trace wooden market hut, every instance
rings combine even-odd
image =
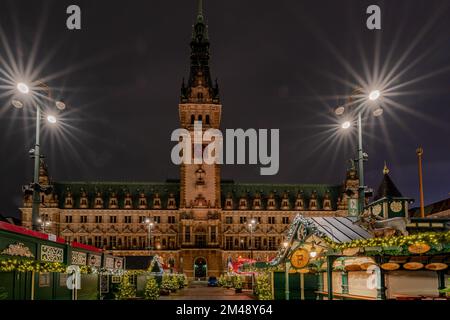
[[[123,258],[107,258],[101,249],[75,242],[66,243],[63,238],[52,235],[31,230],[5,222],[0,222],[0,300],[68,300],[72,299],[91,300],[99,298],[100,281],[99,272],[91,272],[94,270],[106,272],[109,266],[113,270],[123,269]],[[67,284],[68,275],[66,271],[67,266],[75,266],[81,270],[81,288],[75,291],[68,289]]]

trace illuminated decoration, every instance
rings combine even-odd
[[[17,256],[32,258],[34,258],[33,254],[28,247],[27,247],[22,243],[17,243],[15,244],[10,244],[7,248],[3,250],[0,254],[4,255]]]
[[[18,259],[12,259],[0,260],[0,272],[11,272],[15,271],[20,272],[55,272],[64,273],[67,267],[63,264],[58,262],[42,262],[34,260],[28,259]]]
[[[302,274],[306,274],[310,272],[309,269],[301,269],[297,271],[299,272],[298,273]]]
[[[417,244],[413,244],[408,247],[408,251],[412,253],[419,254],[421,254],[429,251],[431,248],[428,244],[424,243],[415,243]]]
[[[400,265],[397,263],[387,262],[389,263],[383,263],[381,266],[381,268],[388,271],[392,271],[396,270],[400,268]]]
[[[348,256],[353,256],[359,253],[360,252],[360,248],[358,247],[354,248],[348,248],[343,250],[343,255]]]
[[[403,206],[402,207],[402,203],[398,201],[393,201],[390,205],[391,210],[396,213],[401,211]]]
[[[44,245],[41,245],[40,250],[40,260],[48,262],[63,262],[64,260],[64,249],[56,247]]]
[[[414,234],[406,236],[395,236],[387,238],[380,238],[360,239],[342,243],[336,243],[328,238],[323,239],[335,250],[340,251],[349,248],[363,247],[365,251],[373,247],[378,247],[384,250],[388,250],[395,246],[401,247],[401,251],[405,251],[408,252],[407,247],[408,246],[419,244],[426,244],[435,249],[443,253],[450,252],[450,231],[445,232],[429,232]],[[403,252],[398,252],[399,256]]]
[[[379,215],[382,211],[382,206],[380,204],[376,204],[378,205],[373,206],[372,211],[373,214],[375,215]]]
[[[444,270],[448,268],[448,265],[444,263],[430,263],[425,266],[426,269],[435,271],[439,271]]]
[[[404,268],[408,270],[418,270],[423,268],[425,266],[421,263],[415,262],[408,262],[403,265],[403,269]]]
[[[309,252],[305,249],[301,248],[296,250],[292,253],[290,260],[292,268],[293,267],[297,269],[301,269],[305,267],[308,264],[309,260]]]

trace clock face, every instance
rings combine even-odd
[[[378,204],[374,206],[372,210],[372,212],[374,215],[378,215],[380,214],[382,210],[382,206],[379,204]]]
[[[401,211],[402,209],[402,203],[398,201],[395,201],[390,204],[390,206],[391,210],[396,213]]]

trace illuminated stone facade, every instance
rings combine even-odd
[[[53,192],[41,196],[41,213],[43,221],[52,221],[45,231],[65,237],[67,241],[76,241],[99,247],[121,256],[159,254],[167,265],[172,260],[175,268],[186,273],[190,277],[202,278],[211,275],[218,275],[226,270],[228,258],[251,257],[260,261],[267,261],[273,257],[283,240],[284,234],[295,215],[299,213],[309,216],[347,216],[348,189],[357,196],[358,179],[355,168],[348,169],[344,183],[333,185],[318,185],[244,184],[221,180],[220,165],[180,165],[180,179],[161,183],[72,182],[53,182],[49,177],[47,167],[41,163],[41,184],[53,186]],[[220,127],[222,107],[220,103],[218,83],[212,82],[209,67],[209,40],[203,15],[200,11],[193,31],[190,75],[188,81],[182,85],[179,109],[180,125],[193,134],[194,121],[201,121],[204,129]],[[26,193],[21,211],[23,226],[31,227],[32,196]],[[156,222],[151,231],[151,243],[153,250],[149,248],[149,229],[144,222],[148,218]],[[249,223],[254,219],[256,223],[250,230]]]

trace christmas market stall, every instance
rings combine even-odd
[[[94,247],[74,242],[67,244],[64,239],[51,234],[42,233],[0,221],[0,299],[13,300],[58,300],[81,299],[98,299],[99,288],[98,277],[96,271],[102,256],[102,250]]]
[[[361,227],[355,224],[356,218],[346,217],[321,217],[307,218],[297,214],[287,233],[286,239],[279,251],[277,257],[269,263],[268,268],[272,273],[272,295],[274,299],[299,299],[303,300],[320,298],[317,292],[322,292],[327,283],[327,274],[332,275],[336,280],[335,273],[341,273],[335,268],[333,271],[333,265],[328,268],[323,268],[324,261],[326,254],[330,248],[330,243],[329,236],[338,243],[359,239],[367,239],[371,237],[370,233]]]

